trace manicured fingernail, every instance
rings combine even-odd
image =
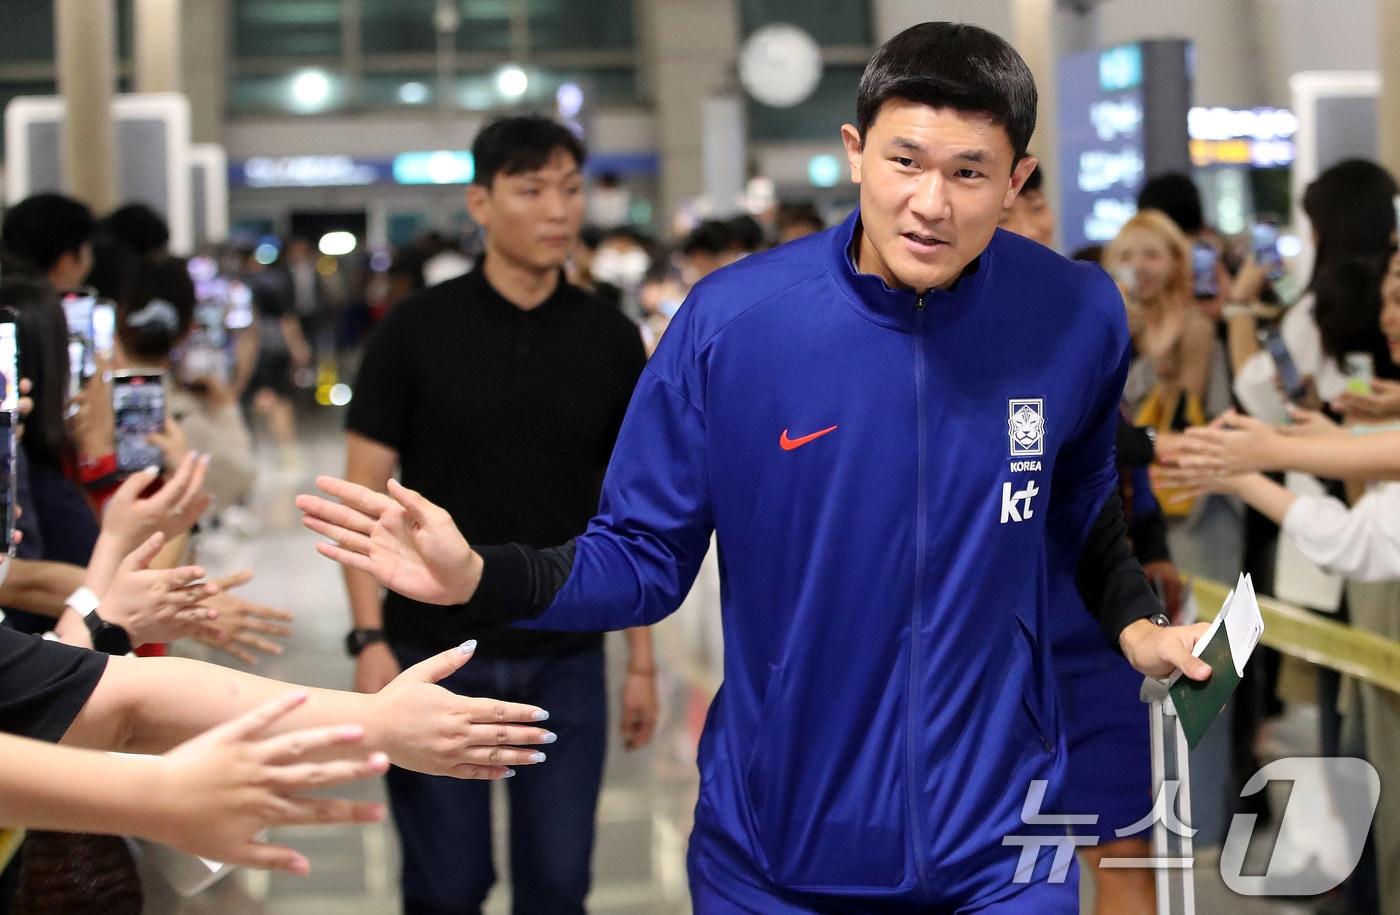
[[[543,763],[547,758],[545,753],[536,751],[529,756],[529,762],[534,763]]]
[[[387,768],[389,761],[387,754],[381,752],[371,753],[368,761],[370,766],[376,769],[383,768]]]
[[[458,646],[458,650],[463,654],[472,654],[475,650],[477,646],[477,641],[473,639],[464,642]]]
[[[516,771],[513,769],[507,769],[502,778],[510,778],[516,776]]]
[[[200,455],[199,460],[202,463],[207,465],[211,460],[213,456],[209,453],[204,453]]]
[[[308,874],[310,870],[309,862],[303,858],[298,858],[292,862],[291,868],[293,873],[304,876]]]
[[[540,741],[540,743],[547,744],[551,744],[557,741],[557,734],[552,732],[547,732],[544,737]]]
[[[549,720],[550,716],[550,712],[543,710],[536,710],[532,716],[532,720],[539,721]]]
[[[151,475],[155,474],[159,472],[159,468],[153,465],[143,468],[139,473]]]

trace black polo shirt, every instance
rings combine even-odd
[[[519,543],[541,548],[559,545],[581,534],[597,508],[601,480],[631,394],[646,361],[638,329],[616,310],[561,279],[555,293],[540,306],[526,312],[505,299],[486,281],[480,263],[473,272],[416,294],[394,308],[371,335],[357,381],[346,427],[399,453],[402,482],[447,510],[470,543],[479,544]],[[479,657],[514,657],[563,652],[598,644],[602,635],[525,631],[490,622],[470,609],[423,605],[390,591],[384,602],[385,632],[391,643],[423,651],[439,651],[468,638],[479,639]]]
[[[62,738],[95,689],[105,670],[107,656],[99,653],[55,642],[46,642],[36,635],[27,635],[0,624],[0,731],[55,743]]]

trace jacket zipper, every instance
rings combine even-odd
[[[906,705],[907,798],[911,835],[915,848],[915,870],[924,893],[931,892],[923,858],[926,851],[920,814],[917,739],[917,714],[919,689],[921,629],[924,573],[923,562],[926,546],[926,471],[925,349],[923,332],[925,309],[924,297],[920,295],[916,305],[915,338],[915,367],[917,447],[915,593],[911,619],[909,677]]]

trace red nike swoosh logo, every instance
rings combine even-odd
[[[794,439],[790,438],[786,428],[780,436],[780,446],[785,451],[792,451],[836,430],[838,426],[834,425],[817,432]]]

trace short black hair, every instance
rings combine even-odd
[[[810,201],[783,204],[779,207],[776,216],[776,223],[780,231],[792,226],[803,225],[813,227],[817,232],[825,229],[826,225],[815,205]]]
[[[1137,201],[1138,210],[1156,209],[1164,212],[1186,235],[1194,235],[1204,228],[1203,208],[1200,192],[1192,178],[1184,173],[1174,172],[1155,176],[1144,185],[1139,194]]]
[[[718,220],[707,220],[702,222],[687,235],[678,247],[679,252],[686,257],[699,253],[717,256],[727,253],[736,241],[729,223]]]
[[[741,214],[732,218],[728,222],[731,238],[731,247],[737,247],[746,252],[756,252],[765,246],[765,234],[762,226],[753,216],[746,214]]]
[[[102,220],[101,225],[103,232],[117,242],[124,245],[141,257],[149,257],[162,251],[169,245],[170,233],[166,221],[159,213],[146,204],[133,202],[121,206]]]
[[[537,115],[503,117],[494,121],[479,132],[472,144],[474,167],[473,183],[490,188],[498,175],[515,175],[541,169],[558,150],[565,150],[581,169],[586,157],[584,145],[579,138],[566,127],[551,118]]]
[[[1038,96],[1032,72],[1017,51],[996,34],[972,25],[946,22],[925,22],[902,31],[880,47],[865,67],[857,92],[857,128],[862,141],[886,100],[899,99],[936,108],[951,108],[960,112],[984,114],[1007,132],[1017,162],[1024,157],[1036,124]]]
[[[83,203],[65,195],[50,192],[33,195],[17,203],[6,214],[0,234],[7,249],[45,273],[51,270],[63,255],[80,251],[83,245],[91,242],[96,232],[97,224],[91,210]]]

